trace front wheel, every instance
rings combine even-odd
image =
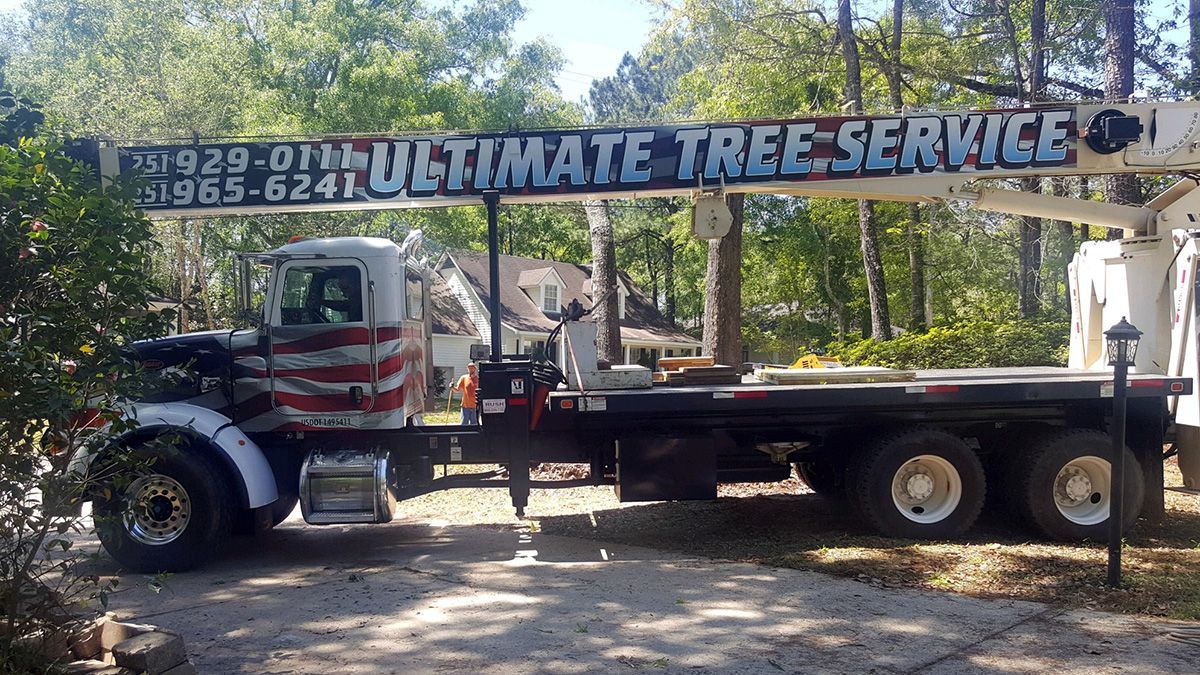
[[[280,494],[277,500],[271,506],[271,527],[277,526],[286,520],[294,511],[299,501],[298,495],[289,494]]]
[[[219,467],[186,447],[152,454],[146,450],[136,450],[133,455],[152,460],[144,472],[132,480],[128,486],[106,499],[96,500],[94,512],[99,539],[107,552],[126,568],[136,572],[184,571],[200,565],[221,547],[231,532],[234,513],[233,495]]]
[[[912,428],[879,438],[855,458],[848,475],[847,487],[857,512],[884,536],[908,538],[952,538],[965,532],[973,525],[982,509],[986,491],[985,477],[979,457],[958,437],[939,430]]]

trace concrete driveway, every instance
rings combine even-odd
[[[942,593],[889,589],[808,572],[694,558],[643,548],[616,546],[513,529],[398,522],[390,525],[312,528],[291,520],[266,537],[236,539],[230,553],[200,571],[172,576],[161,594],[151,593],[140,575],[125,575],[111,606],[122,620],[144,620],[182,633],[198,670],[211,673],[564,672],[646,670],[684,673],[860,672],[1200,672],[1200,648],[1162,638],[1163,624],[1094,612],[1064,612],[1033,603],[974,599]]]

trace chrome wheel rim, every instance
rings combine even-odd
[[[180,483],[171,477],[159,474],[153,474],[139,477],[126,492],[124,518],[126,530],[132,538],[140,543],[153,546],[163,545],[172,542],[182,535],[191,519],[192,505],[189,495]]]
[[[1108,520],[1111,494],[1111,468],[1108,460],[1097,456],[1083,456],[1072,460],[1063,466],[1056,476],[1053,484],[1054,502],[1060,514],[1074,524],[1087,526],[1100,524]]]
[[[936,455],[920,455],[907,461],[896,471],[892,483],[892,496],[894,504],[901,514],[910,521],[923,524],[937,523],[950,516],[961,502],[963,489],[961,476],[953,464],[944,458]]]

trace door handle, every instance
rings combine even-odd
[[[353,405],[361,405],[364,399],[362,386],[355,385],[350,387],[348,392],[350,401]]]

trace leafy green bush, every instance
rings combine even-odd
[[[150,224],[132,203],[132,185],[104,187],[89,168],[68,158],[59,140],[39,127],[42,115],[32,103],[0,90],[0,673],[28,671],[30,657],[54,658],[42,651],[96,599],[102,606],[112,586],[79,565],[87,556],[73,548],[74,537],[84,525],[73,508],[106,483],[103,470],[127,467],[109,455],[93,472],[72,463],[72,450],[96,452],[108,432],[128,430],[138,423],[122,410],[139,389],[142,374],[126,347],[131,340],[160,332],[169,317],[147,315],[147,297],[154,290],[147,271],[154,251]]]
[[[1057,320],[1019,320],[1007,322],[972,322],[943,327],[935,327],[924,333],[909,332],[888,341],[866,339],[854,342],[831,343],[826,351],[848,365],[868,365],[910,369],[1039,366],[1062,366],[1066,364],[1069,334],[1069,322]]]

